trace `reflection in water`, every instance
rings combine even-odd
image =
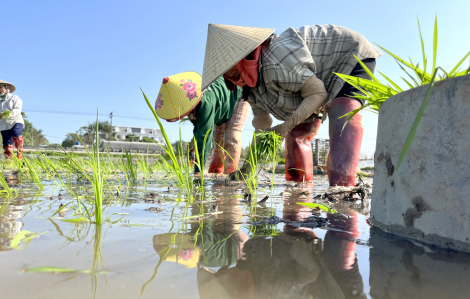
[[[370,239],[371,248],[356,244],[354,239],[368,240],[368,229],[361,214],[368,214],[368,205],[356,206],[349,202],[337,202],[332,207],[344,215],[328,215],[329,227],[314,229],[281,224],[277,225],[263,224],[254,227],[243,223],[252,219],[242,214],[269,216],[275,215],[291,221],[302,221],[312,215],[312,209],[295,203],[313,201],[312,184],[304,184],[294,187],[287,186],[282,190],[277,189],[275,195],[283,191],[282,198],[271,194],[268,202],[250,206],[233,196],[233,188],[224,193],[223,187],[212,189],[218,196],[216,204],[223,213],[196,222],[194,218],[181,218],[208,212],[212,205],[187,205],[185,210],[181,205],[163,203],[165,211],[157,214],[143,211],[147,206],[136,204],[124,209],[115,208],[116,212],[131,213],[131,222],[152,224],[153,228],[132,228],[109,222],[104,226],[87,223],[74,224],[63,222],[59,214],[48,220],[38,218],[51,216],[61,202],[35,199],[34,203],[16,201],[0,206],[0,250],[6,250],[16,235],[29,229],[52,232],[26,249],[18,252],[2,253],[2,289],[0,297],[13,294],[21,297],[48,298],[62,297],[79,298],[137,298],[139,294],[144,298],[162,297],[175,298],[305,298],[365,298],[370,285],[369,298],[467,298],[470,291],[470,258],[462,254],[437,252],[412,242],[388,236],[374,230]],[[37,274],[23,274],[20,281],[14,273],[23,268],[28,269],[38,266],[53,266],[86,271],[82,273]],[[106,268],[114,272],[104,277],[97,276]],[[149,238],[155,251],[147,254]],[[161,257],[150,265],[150,257]]]
[[[23,224],[23,223],[17,220],[21,220],[21,214],[23,210],[23,205],[10,204],[8,201],[0,206],[0,251],[5,251],[10,250],[9,245],[16,235],[20,234]]]
[[[449,251],[433,251],[426,247],[414,242],[405,240],[386,234],[375,228],[371,231],[370,268],[370,276],[371,296],[378,299],[387,298],[395,299],[402,298],[424,298],[428,299],[439,298],[470,298],[470,255]]]
[[[197,281],[200,298],[358,298],[364,298],[362,278],[358,270],[358,265],[355,252],[356,244],[349,240],[358,236],[357,214],[353,211],[346,210],[352,217],[330,215],[332,230],[328,231],[323,243],[311,229],[285,226],[283,231],[272,237],[256,236],[248,240],[248,236],[241,230],[238,223],[241,216],[240,206],[221,205],[218,209],[225,212],[216,219],[207,219],[203,222],[193,222],[190,234],[163,234],[154,236],[153,241],[155,250],[161,256],[160,261],[174,262],[190,268],[197,268]],[[310,209],[295,204],[294,198],[286,198],[283,213],[284,218],[291,220],[302,220],[310,215]],[[193,214],[200,214],[199,206],[193,206]]]

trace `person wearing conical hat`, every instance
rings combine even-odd
[[[201,89],[202,78],[197,72],[187,72],[164,78],[161,88],[155,103],[155,110],[159,117],[171,122],[182,119],[187,116],[194,126],[193,132],[197,145],[198,153],[202,164],[206,162],[211,150],[211,140],[213,140],[213,152],[212,159],[209,169],[209,173],[224,173],[224,163],[228,174],[236,170],[240,156],[242,143],[241,134],[249,114],[250,105],[241,98],[241,89],[230,82],[226,84],[224,78],[219,76],[203,93]],[[225,158],[224,152],[220,146],[231,156]],[[194,151],[193,143],[190,144],[190,151]],[[195,172],[201,172],[196,164]]]
[[[22,110],[22,100],[16,95],[11,94],[16,90],[14,85],[6,81],[0,80],[0,129],[3,141],[4,154],[6,159],[10,159],[14,158],[13,149],[15,144],[17,151],[17,155],[18,159],[22,159],[24,137],[21,135],[24,127],[24,121],[21,114]]]
[[[338,118],[360,107],[363,103],[349,96],[358,91],[333,73],[350,74],[357,77],[371,79],[355,58],[359,59],[373,72],[375,68],[375,59],[382,54],[360,34],[344,27],[333,25],[323,25],[305,26],[298,29],[290,28],[278,35],[272,33],[275,29],[209,24],[203,72],[202,86],[203,90],[222,74],[236,85],[243,87],[243,96],[250,103],[254,117],[252,124],[256,130],[272,130],[285,137],[286,159],[286,179],[296,181],[313,180],[313,162],[310,142],[317,133],[322,120],[329,116],[330,149],[328,156],[328,173],[330,185],[350,186],[354,185],[363,131],[361,113],[356,114],[343,129],[346,118]],[[273,128],[271,115],[284,123]]]

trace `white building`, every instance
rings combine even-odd
[[[115,136],[117,140],[126,140],[126,136],[130,135],[139,137],[139,140],[142,140],[142,138],[146,137],[150,139],[154,140],[160,143],[164,142],[163,136],[160,130],[159,129],[145,128],[135,127],[115,126],[114,128]]]

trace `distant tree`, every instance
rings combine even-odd
[[[53,147],[60,148],[60,145],[62,144],[56,143],[50,143],[49,142],[48,147]]]
[[[78,131],[71,133],[66,133],[66,137],[62,143],[62,147],[70,147],[76,144],[76,142],[80,142],[80,138],[86,145],[90,145],[94,142],[96,134],[96,129],[97,123],[96,121],[89,124],[85,126],[80,127]],[[104,134],[109,134],[111,127],[109,121],[98,121],[98,129],[99,133]],[[110,140],[116,140],[114,131]]]
[[[33,124],[27,119],[27,117],[23,111],[22,114],[24,121],[24,128],[22,134],[25,139],[24,140],[24,145],[28,145],[36,147],[42,145],[47,145],[50,143],[49,142],[43,133],[43,131],[44,130],[35,128]]]
[[[75,142],[81,142],[80,140],[81,137],[83,141],[83,137],[85,136],[80,136],[80,139],[79,137],[80,134],[77,132],[73,133],[67,133],[66,136],[65,140],[62,143],[62,147],[71,147],[77,143]]]

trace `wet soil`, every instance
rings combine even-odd
[[[362,193],[350,194],[343,199],[334,198],[336,190],[328,188],[326,177],[316,176],[314,182],[302,183],[285,182],[280,174],[276,179],[273,191],[267,182],[248,200],[241,184],[233,183],[226,187],[222,177],[209,181],[205,196],[197,195],[193,204],[180,200],[177,189],[156,181],[129,187],[111,202],[104,215],[106,223],[100,226],[84,222],[74,223],[63,221],[74,217],[67,205],[61,212],[49,218],[60,206],[76,200],[51,182],[45,182],[46,189],[38,194],[32,185],[23,185],[19,190],[19,196],[9,202],[0,200],[0,298],[269,298],[467,298],[470,291],[470,259],[468,255],[431,248],[421,244],[391,236],[370,227],[366,222],[369,215],[369,195],[361,199]],[[337,212],[330,213],[296,204],[301,203],[321,203]],[[45,233],[14,244],[24,232]],[[55,267],[75,271],[63,272],[50,268],[48,273],[34,272],[39,267]]]

